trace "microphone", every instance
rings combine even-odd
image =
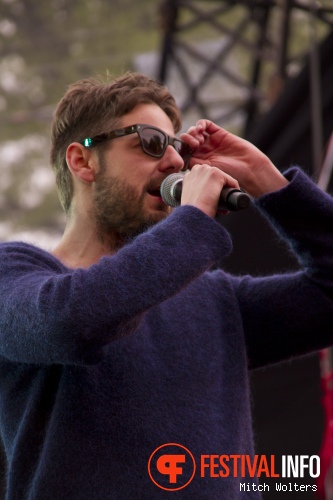
[[[176,207],[180,205],[182,189],[182,186],[184,174],[178,173],[174,173],[165,178],[161,185],[160,189],[161,197],[166,204],[172,207]],[[248,194],[247,194],[241,190],[234,188],[223,187],[221,194],[219,198],[218,208],[230,211],[238,211],[247,208],[250,204],[251,200]]]

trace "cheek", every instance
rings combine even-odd
[[[140,191],[146,188],[150,178],[147,171],[147,168],[141,168],[141,165],[133,159],[132,165],[127,167],[126,171],[124,166],[124,170],[122,174],[122,178],[129,184],[135,188],[139,189]]]
[[[156,159],[144,154],[141,149],[134,148],[118,152],[115,147],[102,154],[99,160],[101,175],[104,178],[111,178],[119,180],[141,192],[141,191],[145,190],[148,183],[155,164]]]

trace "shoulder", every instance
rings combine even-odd
[[[23,242],[5,242],[0,244],[0,258],[1,268],[4,269],[4,267],[13,266],[21,268],[28,266],[32,267],[47,268],[56,270],[60,270],[64,269],[63,265],[50,253],[43,249],[31,244]]]

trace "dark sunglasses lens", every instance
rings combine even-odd
[[[191,155],[191,150],[189,146],[185,143],[180,140],[174,140],[174,147],[180,156],[183,158],[186,167]]]
[[[179,155],[182,157],[183,157],[187,154],[188,154],[189,149],[188,146],[181,141],[176,139],[174,139],[174,147]]]
[[[161,157],[164,153],[166,142],[166,138],[161,132],[151,129],[144,129],[141,133],[142,146],[144,151],[149,155],[157,157]]]

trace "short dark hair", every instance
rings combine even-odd
[[[51,128],[51,141],[50,160],[56,176],[56,183],[58,188],[60,200],[65,211],[69,212],[73,194],[73,186],[72,177],[66,162],[66,151],[69,145],[73,142],[82,140],[86,137],[94,136],[116,127],[120,118],[134,109],[138,104],[155,103],[165,112],[170,119],[177,133],[181,127],[180,112],[171,93],[165,86],[142,74],[129,72],[118,78],[108,75],[101,77],[94,77],[80,80],[70,85],[57,106]]]

